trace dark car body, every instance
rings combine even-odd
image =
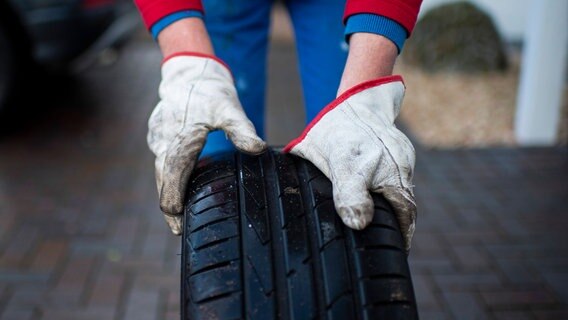
[[[40,64],[54,65],[65,64],[82,53],[94,43],[110,26],[124,15],[131,11],[133,5],[128,1],[100,0],[3,0],[6,8],[0,8],[1,12],[5,10],[14,17],[8,19],[8,23],[17,25],[10,28],[20,33],[15,35],[19,44],[19,51],[26,47],[34,61]]]
[[[126,0],[0,0],[0,110],[6,100],[26,80],[24,75],[30,68],[52,70],[64,69],[87,52],[93,52],[118,43],[126,38],[134,28],[138,20],[132,1]]]

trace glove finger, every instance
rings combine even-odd
[[[233,114],[233,118],[223,121],[223,125],[221,127],[226,133],[237,149],[243,152],[251,154],[259,154],[265,151],[267,145],[257,134],[252,122],[247,118],[243,111]]]
[[[367,188],[364,178],[356,174],[339,176],[334,176],[332,180],[333,184],[333,194],[335,207],[344,224],[353,229],[360,230],[364,229],[372,221],[374,213],[374,203]]]
[[[180,216],[171,216],[164,214],[164,217],[166,222],[174,235],[181,235],[183,231],[183,218],[180,214]]]
[[[183,202],[189,177],[194,167],[200,153],[205,143],[208,131],[207,129],[200,127],[187,131],[182,135],[177,136],[168,148],[161,173],[162,179],[162,185],[160,189],[160,207],[162,211],[170,215],[174,215],[181,214],[183,210]]]
[[[411,242],[415,228],[416,212],[416,206],[413,197],[409,192],[405,192],[403,189],[392,187],[385,187],[379,190],[379,193],[382,193],[386,200],[390,203],[394,210],[395,215],[399,224],[406,251],[409,252],[411,246]]]

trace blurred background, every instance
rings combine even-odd
[[[171,235],[159,213],[153,173],[153,158],[146,146],[146,121],[157,100],[161,56],[130,1],[94,0],[68,1],[10,1],[0,1],[0,319],[178,319],[180,238]],[[565,203],[568,198],[568,88],[567,84],[568,2],[564,0],[484,0],[458,1],[424,0],[417,27],[397,63],[396,72],[403,75],[408,89],[398,125],[410,136],[417,149],[416,192],[419,208],[417,229],[409,260],[422,319],[568,319],[568,210]],[[286,11],[277,3],[273,12],[270,54],[267,123],[269,144],[284,145],[304,129],[303,102],[297,68],[293,36]]]

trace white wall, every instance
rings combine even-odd
[[[506,42],[518,42],[522,40],[527,22],[527,18],[530,0],[467,0],[472,3],[473,3],[492,16],[500,33]],[[432,8],[445,3],[456,2],[459,0],[424,0],[421,9],[421,15]],[[556,0],[559,1],[567,1],[565,0]]]
[[[560,120],[563,92],[566,82],[566,75],[565,71],[568,64],[568,0],[531,0],[531,12],[524,44],[521,71],[521,77],[517,99],[517,107],[515,119],[515,135],[520,145],[553,145],[556,140]]]

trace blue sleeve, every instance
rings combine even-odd
[[[408,36],[406,29],[401,25],[393,20],[380,15],[363,13],[350,16],[346,23],[345,34],[348,38],[351,34],[359,32],[371,33],[381,35],[392,41],[396,45],[399,54],[401,52],[404,44]]]
[[[173,23],[179,20],[186,18],[194,17],[203,18],[203,14],[199,11],[195,10],[185,10],[183,11],[179,11],[168,15],[162,18],[155,23],[150,29],[152,35],[155,40],[157,39],[159,33],[168,26]]]

